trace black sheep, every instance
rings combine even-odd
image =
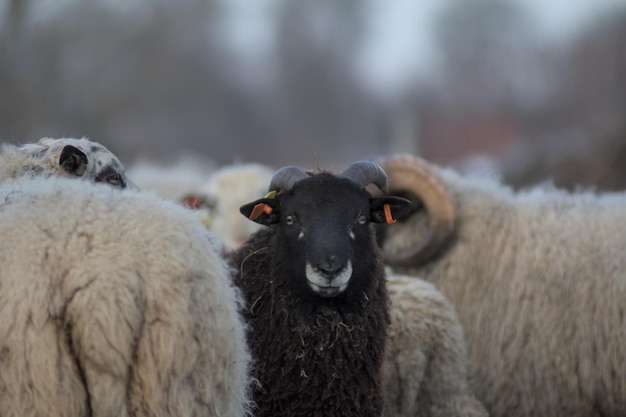
[[[385,284],[384,268],[371,223],[390,221],[411,209],[409,200],[390,196],[372,198],[364,187],[371,182],[386,192],[386,174],[379,166],[370,162],[357,162],[337,176],[328,173],[308,174],[294,167],[283,168],[274,175],[270,189],[279,191],[273,198],[263,198],[242,206],[241,214],[269,227],[256,233],[239,249],[231,254],[232,265],[236,270],[235,281],[242,291],[246,304],[244,316],[249,326],[248,341],[255,361],[253,372],[260,384],[254,388],[253,398],[257,405],[256,416],[334,416],[380,416],[383,409],[382,367],[389,314],[389,301]]]

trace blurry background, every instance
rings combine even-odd
[[[337,169],[354,160],[396,152],[410,152],[463,171],[479,171],[499,176],[516,188],[548,179],[565,188],[594,185],[602,189],[626,188],[626,1],[620,0],[94,0],[0,0],[0,142],[36,142],[40,137],[86,136],[109,147],[128,167],[145,160],[165,164],[192,157],[201,163],[218,165],[252,161],[278,167],[286,164]]]

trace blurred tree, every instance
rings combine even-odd
[[[21,44],[24,26],[30,7],[30,0],[9,0],[5,6],[3,18],[0,22],[0,97],[0,126],[12,126],[15,121],[19,121],[25,110],[25,94],[18,79],[16,62],[18,58],[18,52]],[[3,140],[11,140],[10,129],[3,134],[10,137],[0,137]]]
[[[322,167],[329,163],[350,161],[356,157],[380,152],[380,120],[375,100],[365,92],[356,79],[353,65],[364,38],[364,2],[357,0],[334,1],[330,0],[304,0],[295,2],[283,0],[279,11],[277,41],[280,80],[279,91],[285,116],[285,134],[293,140],[298,140],[298,149],[290,149],[291,154],[297,150],[299,159],[307,159],[310,165],[317,155]]]
[[[455,106],[467,111],[518,105],[521,100],[526,100],[533,82],[531,78],[534,74],[530,52],[534,47],[531,34],[532,22],[530,16],[520,3],[509,0],[475,0],[450,2],[449,6],[440,15],[436,29],[436,38],[442,57],[442,93],[448,106]]]
[[[0,138],[4,141],[31,142],[43,136],[85,135],[104,143],[128,161],[139,156],[166,160],[185,150],[225,163],[237,159],[260,161],[276,165],[288,163],[325,167],[389,151],[391,146],[413,149],[410,142],[421,138],[424,151],[431,132],[440,132],[450,140],[433,140],[455,151],[450,160],[464,152],[487,151],[505,137],[541,141],[544,136],[580,130],[590,137],[603,137],[600,126],[617,125],[624,118],[626,57],[623,53],[624,19],[616,13],[588,31],[570,51],[561,52],[541,46],[533,36],[532,18],[513,0],[451,1],[439,19],[437,41],[443,56],[439,80],[425,80],[404,90],[404,99],[386,107],[361,86],[353,68],[367,32],[367,3],[359,0],[257,0],[256,8],[268,7],[262,16],[272,50],[258,51],[248,44],[247,59],[238,58],[233,40],[223,27],[236,8],[233,0],[135,0],[127,2],[104,0],[51,2],[47,0],[3,0],[0,16]],[[246,0],[240,0],[238,8],[247,10]],[[246,22],[258,28],[258,23],[248,17]]]
[[[624,111],[626,104],[626,56],[624,50],[624,39],[626,39],[626,7],[610,13],[583,32],[572,44],[564,58],[560,73],[563,80],[560,91],[547,109],[553,111],[555,107],[566,113],[569,120],[576,120],[578,126],[595,129],[619,128],[625,124],[626,118]]]
[[[507,181],[518,187],[550,179],[559,187],[570,188],[594,186],[606,190],[623,190],[626,186],[626,166],[623,162],[626,157],[626,95],[626,58],[622,41],[626,38],[626,8],[613,11],[582,32],[565,52],[559,55],[551,69],[560,78],[555,93],[534,112],[526,114],[527,140],[516,154],[510,154],[503,162],[503,174]]]
[[[3,36],[2,37],[3,43],[7,43],[12,37],[16,37],[21,30],[31,5],[31,0],[7,0],[7,3],[4,7],[4,13],[2,22],[0,24],[0,32]]]
[[[86,135],[104,143],[115,143],[113,148],[130,159],[138,154],[165,157],[181,149],[209,151],[226,130],[224,124],[232,121],[223,114],[237,97],[231,93],[220,72],[228,70],[213,63],[219,61],[219,49],[210,40],[209,32],[213,0],[155,0],[142,2],[136,9],[127,9],[105,1],[69,2],[39,17],[37,23],[21,36],[19,48],[14,48],[11,62],[4,60],[1,71],[9,70],[13,78],[3,77],[0,81],[23,93],[25,105],[17,112],[2,111],[3,127],[17,141],[33,141],[42,136]],[[1,105],[13,108],[12,101],[3,97]],[[180,138],[184,138],[185,145],[181,147]]]
[[[231,41],[222,30],[228,3],[221,0],[138,0],[131,4],[95,0],[88,2],[76,1],[45,9],[21,37],[19,45],[5,40],[5,45],[14,45],[11,51],[3,50],[0,59],[0,86],[5,93],[0,97],[2,134],[18,141],[33,141],[42,136],[86,135],[109,146],[129,161],[139,156],[165,159],[182,150],[202,153],[222,162],[246,159],[278,164],[284,161],[328,164],[356,157],[351,150],[358,145],[362,156],[377,152],[376,108],[354,79],[351,63],[361,41],[363,4],[357,0],[335,1],[276,1],[276,65],[263,69],[261,61],[247,60],[244,67],[236,58]],[[34,15],[25,9],[26,2],[15,1],[11,14]],[[20,20],[11,19],[14,27]]]

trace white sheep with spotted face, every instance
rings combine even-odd
[[[107,183],[115,187],[124,188],[128,186],[135,187],[129,181],[126,176],[123,164],[115,155],[102,145],[85,138],[78,139],[74,138],[43,138],[36,143],[20,145],[4,144],[0,146],[0,183],[8,179],[26,176],[31,178],[40,177],[59,176],[80,178],[90,181]]]

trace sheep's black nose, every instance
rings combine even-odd
[[[317,265],[317,269],[322,273],[330,277],[335,275],[342,270],[343,266],[337,262],[335,257],[330,257],[325,261]]]

